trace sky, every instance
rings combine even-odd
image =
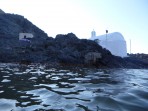
[[[130,50],[130,39],[131,41],[131,53],[144,53],[148,54],[148,0],[0,0],[0,9],[7,13],[12,13],[22,15],[38,27],[48,34],[48,36],[54,37],[58,34],[61,34],[74,33],[78,38],[83,39],[83,38],[88,39],[91,37],[91,32],[94,28],[95,31],[97,36],[104,34],[107,29],[109,33],[116,32],[120,32],[124,37],[126,41],[127,45],[127,51],[129,54]]]

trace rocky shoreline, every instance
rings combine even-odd
[[[87,67],[108,68],[148,68],[148,61],[146,61],[139,59],[135,59],[135,57],[129,57],[123,58],[112,55],[109,51],[105,49],[100,46],[95,42],[91,40],[83,39],[79,39],[75,34],[71,33],[65,34],[66,35],[60,34],[58,34],[55,38],[51,37],[47,37],[49,36],[43,31],[29,21],[25,18],[23,16],[11,14],[0,14],[0,62],[3,63],[9,63],[30,64],[32,63],[37,64],[37,63],[44,64],[49,64],[49,66],[74,66]],[[30,33],[34,36],[33,37],[28,39],[26,37],[24,41],[19,39],[19,34],[23,32]]]

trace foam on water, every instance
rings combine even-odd
[[[12,80],[4,79],[0,82],[10,82]]]

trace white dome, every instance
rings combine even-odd
[[[122,34],[118,32],[113,32],[115,33],[110,33],[106,35],[106,34],[99,36],[92,37],[89,39],[93,40],[98,39],[99,41],[99,45],[100,45],[105,48],[107,49],[114,55],[122,57],[126,57],[127,55],[127,53],[126,42]]]
[[[106,39],[106,34],[98,36],[92,37],[89,39],[93,40],[97,39],[102,40],[103,40],[103,41],[107,39],[107,40],[112,41],[117,41],[122,40],[120,41],[125,41],[125,40],[121,33],[117,32],[115,32],[107,34],[107,38]]]

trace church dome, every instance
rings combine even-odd
[[[122,57],[126,57],[127,55],[126,42],[122,34],[118,32],[112,32],[114,33],[110,33],[98,36],[92,37],[89,39],[94,40],[98,39],[99,40],[98,44],[102,46],[102,47],[107,49],[114,55]]]
[[[107,39],[108,41],[125,41],[125,40],[122,34],[118,32],[115,32],[107,34],[107,36],[107,37],[106,39],[106,34],[104,35],[103,35],[96,37],[100,40],[104,40],[103,41]]]

